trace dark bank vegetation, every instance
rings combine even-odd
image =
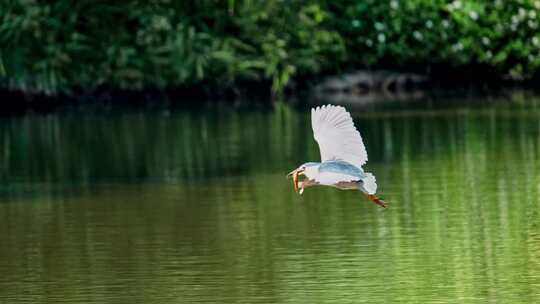
[[[65,1],[4,0],[0,2],[0,85],[5,89],[48,94],[114,89],[126,90],[157,89],[191,90],[202,87],[223,88],[237,88],[244,84],[254,84],[281,92],[292,80],[363,68],[378,69],[414,70],[441,77],[449,70],[459,77],[461,71],[468,71],[464,76],[489,71],[489,77],[519,80],[535,78],[540,66],[539,45],[540,1],[495,0],[441,1],[436,0],[386,1],[371,0],[301,1],[261,1],[243,0],[215,1],[135,1]]]

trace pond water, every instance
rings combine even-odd
[[[367,201],[361,193],[327,188],[311,188],[299,197],[284,175],[305,161],[319,159],[318,148],[312,138],[308,106],[275,105],[251,109],[215,105],[189,110],[165,108],[125,111],[89,111],[67,110],[52,114],[0,119],[0,303],[422,303],[540,303],[540,99],[533,97],[508,98],[384,105],[376,107],[349,107],[366,144],[370,160],[365,169],[377,175],[379,193],[391,206],[385,210]]]

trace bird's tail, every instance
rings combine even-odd
[[[368,199],[374,203],[384,208],[388,208],[386,204],[383,200],[373,194],[377,193],[376,192],[377,188],[376,179],[374,175],[370,173],[366,173],[366,177],[362,179],[362,186],[361,184],[362,189],[367,195]]]
[[[374,175],[370,173],[366,173],[366,177],[362,179],[362,187],[363,189],[367,194],[372,195],[376,193],[377,188],[376,179]]]

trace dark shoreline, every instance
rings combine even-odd
[[[277,99],[297,101],[308,98],[313,99],[313,88],[326,78],[319,76],[315,77],[304,77],[296,79],[290,84],[280,96],[276,96],[271,89],[271,84],[267,82],[249,82],[239,83],[235,86],[219,87],[206,84],[170,89],[160,89],[150,88],[142,90],[127,90],[103,87],[93,90],[74,89],[69,93],[61,93],[50,95],[0,89],[0,99],[3,103],[0,112],[1,116],[23,115],[27,113],[50,113],[68,107],[85,107],[106,108],[111,106],[129,108],[141,108],[171,106],[177,108],[197,108],[210,103],[220,103],[232,105],[268,105]],[[535,93],[538,91],[538,79],[519,81],[501,79],[490,74],[486,77],[485,71],[477,72],[465,74],[453,72],[445,74],[435,73],[420,87],[405,91],[405,93],[419,91],[428,99],[444,97],[504,95],[507,90],[522,90]],[[383,99],[392,99],[392,96],[386,96],[380,92],[367,92]],[[351,96],[358,93],[354,91]]]

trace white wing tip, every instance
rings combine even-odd
[[[317,111],[326,109],[335,108],[340,108],[346,111],[346,109],[342,106],[338,105],[327,104],[319,106],[312,108],[312,112],[313,110]]]

